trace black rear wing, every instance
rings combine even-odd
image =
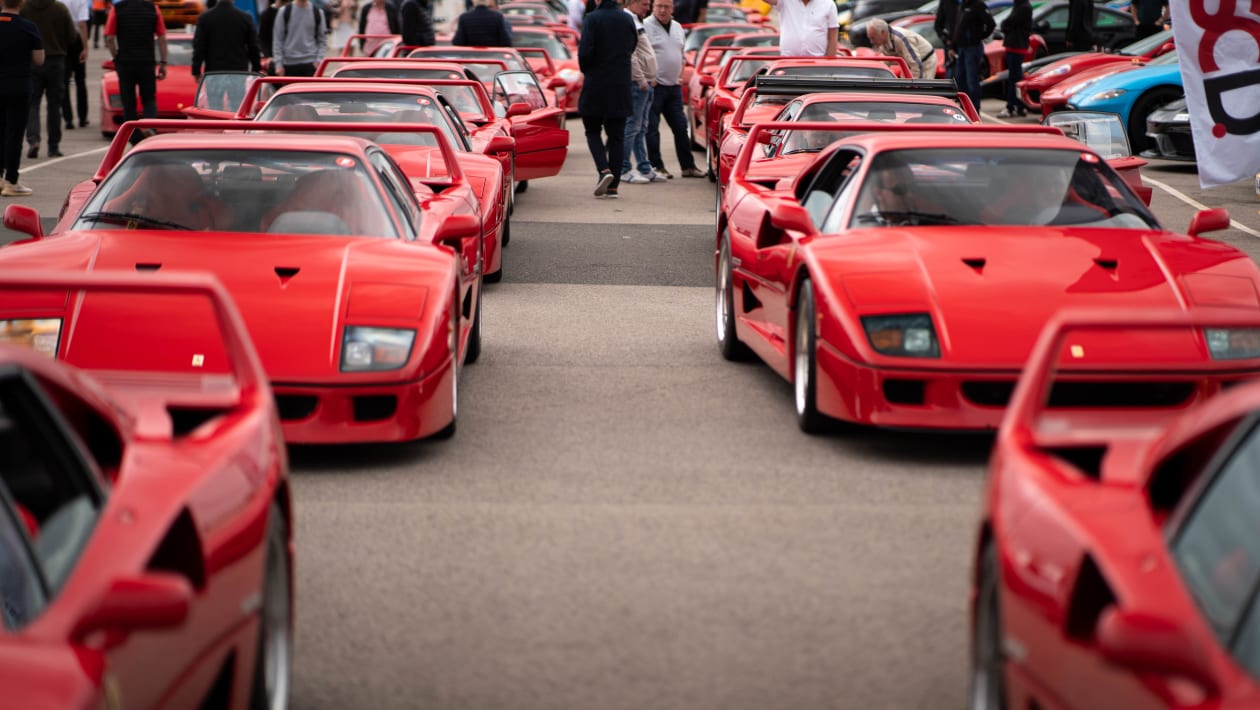
[[[852,91],[926,95],[957,99],[958,89],[952,79],[938,80],[934,79],[922,80],[863,78],[798,77],[759,75],[754,78],[754,89],[758,95],[789,95],[794,96],[809,93]]]

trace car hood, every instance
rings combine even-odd
[[[840,237],[824,237],[809,244],[814,269],[831,277],[827,280],[837,298],[846,298],[858,315],[928,312],[933,315],[944,357],[956,363],[1017,369],[1025,361],[1045,322],[1064,307],[1164,308],[1185,309],[1197,306],[1260,307],[1256,284],[1260,283],[1260,271],[1239,251],[1226,245],[1157,231],[1068,228],[963,227],[918,227],[910,229],[859,230]]]
[[[346,324],[399,325],[417,326],[425,304],[428,283],[441,283],[438,279],[451,272],[452,256],[444,249],[396,240],[330,236],[301,236],[224,233],[106,230],[72,233],[0,251],[0,267],[54,268],[63,270],[184,271],[211,271],[224,283],[243,316],[269,378],[281,380],[335,376],[342,329]],[[87,331],[74,324],[63,338]],[[92,350],[81,337],[71,345]],[[171,329],[179,329],[183,323],[172,323]],[[100,329],[90,328],[94,338]]]
[[[1074,101],[1078,108],[1084,108],[1092,103],[1088,99],[1094,95],[1113,89],[1120,88],[1130,91],[1139,91],[1148,87],[1171,84],[1181,87],[1183,82],[1179,65],[1175,63],[1165,65],[1145,66],[1104,76],[1090,87],[1090,97],[1081,96],[1079,101]]]

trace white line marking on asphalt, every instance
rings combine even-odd
[[[61,162],[92,155],[102,153],[108,150],[109,146],[105,146],[100,148],[48,160],[43,162],[28,166],[24,165],[20,168],[22,173],[26,173],[56,164]]]
[[[1143,174],[1143,179],[1148,183],[1162,190],[1173,197],[1198,210],[1206,210],[1208,207],[1170,186]],[[1233,228],[1255,237],[1260,237],[1260,232],[1240,223],[1236,220],[1231,220],[1230,224]],[[981,114],[984,118],[1005,124],[1009,123],[988,114]]]

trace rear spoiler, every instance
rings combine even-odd
[[[754,88],[759,95],[798,95],[808,93],[851,91],[909,93],[956,98],[959,89],[952,79],[938,80],[920,80],[841,77],[807,77],[759,75],[754,77]]]
[[[527,63],[530,56],[537,56],[543,59],[547,67],[547,76],[555,76],[556,69],[552,58],[547,50],[541,47],[515,47],[516,51],[522,55],[522,57],[526,59]]]
[[[448,174],[452,183],[464,180],[464,174],[458,162],[455,150],[439,127],[426,124],[384,123],[285,122],[268,122],[244,120],[199,120],[148,119],[124,123],[115,136],[93,179],[99,183],[118,163],[127,149],[131,135],[137,131],[149,130],[159,132],[227,132],[231,131],[335,133],[341,131],[359,133],[425,133],[434,135]]]
[[[69,273],[62,271],[26,271],[2,270],[0,274],[0,292],[53,290],[201,296],[209,300],[221,332],[234,382],[232,388],[216,392],[210,397],[213,401],[181,401],[176,404],[188,406],[252,407],[263,401],[271,401],[270,386],[243,319],[226,289],[213,274],[198,272],[166,273],[139,273],[123,271],[107,271],[88,273]],[[150,430],[141,432],[147,436],[170,435],[170,431],[160,432]],[[176,396],[188,393],[180,391]]]
[[[752,127],[732,169],[732,179],[742,178],[747,172],[757,146],[763,143],[761,136],[775,130],[801,131],[814,130],[844,133],[849,136],[870,133],[909,132],[946,132],[1047,135],[1063,136],[1062,132],[1056,128],[1038,125],[1002,125],[980,124],[911,124],[864,122],[842,123],[831,121],[813,121],[803,122],[774,121],[756,124]]]
[[[263,86],[284,86],[296,84],[338,85],[358,85],[369,83],[437,88],[441,86],[474,86],[486,117],[493,117],[493,106],[483,84],[470,79],[400,79],[377,77],[262,77],[253,82],[248,88],[237,114],[236,119],[247,120],[248,114],[243,113],[247,107],[252,107]]]
[[[1087,332],[1102,333],[1124,330],[1159,331],[1216,328],[1260,329],[1260,314],[1252,310],[1228,308],[1198,308],[1193,313],[1177,310],[1097,309],[1068,309],[1061,311],[1048,321],[1036,343],[1015,388],[1000,429],[1000,436],[1014,436],[1024,444],[1045,447],[1069,447],[1098,442],[1098,427],[1071,425],[1066,417],[1048,422],[1044,417],[1063,348],[1072,334]],[[1214,360],[1207,354],[1205,345],[1204,361],[1179,364],[1144,362],[1140,354],[1130,363],[1090,369],[1091,374],[1098,372],[1131,375],[1149,371],[1161,374],[1187,377],[1257,371],[1260,367],[1259,359]],[[1160,426],[1175,410],[1162,409],[1145,418],[1126,412],[1126,424]],[[1113,412],[1104,415],[1108,429],[1118,429]]]

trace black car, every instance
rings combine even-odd
[[[1132,42],[1136,36],[1136,24],[1130,12],[1095,4],[1094,9],[1094,43],[1106,49],[1112,49]],[[1035,7],[1033,11],[1033,23],[1034,33],[1041,35],[1047,46],[1047,54],[1051,55],[1067,51],[1066,40],[1069,6],[1068,0],[1053,0]],[[1011,10],[1007,9],[994,16],[999,27]],[[1000,39],[1002,34],[996,31],[993,38]],[[1078,51],[1083,48],[1073,48]]]
[[[1147,116],[1147,137],[1152,147],[1141,153],[1142,157],[1195,162],[1196,156],[1186,99],[1184,97],[1160,106]]]

